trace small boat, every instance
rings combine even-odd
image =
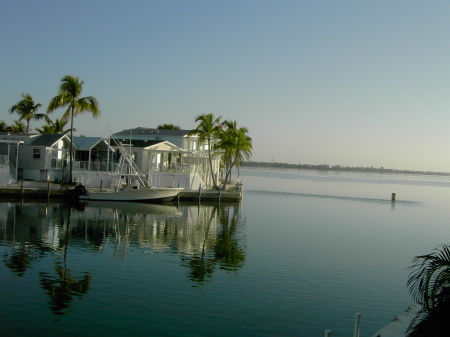
[[[84,194],[79,195],[79,200],[117,201],[169,201],[176,197],[181,192],[182,188],[161,187],[146,186],[136,189],[128,187],[118,189],[100,190],[89,190]]]
[[[174,187],[159,187],[151,186],[147,180],[145,175],[140,172],[131,155],[116,138],[112,136],[117,145],[121,155],[117,168],[112,178],[111,188],[107,189],[92,189],[88,190],[81,184],[75,187],[74,192],[79,200],[117,201],[151,201],[155,202],[162,201],[169,201],[176,197],[183,189]]]

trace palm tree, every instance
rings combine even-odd
[[[69,183],[72,184],[72,169],[73,165],[72,161],[73,141],[73,117],[81,113],[90,112],[96,119],[100,114],[100,109],[99,104],[96,98],[91,96],[85,97],[80,97],[83,88],[84,82],[77,77],[66,75],[61,79],[61,83],[59,88],[58,95],[51,100],[47,109],[47,114],[59,108],[68,107],[63,116],[64,119],[70,119],[71,122],[70,127],[70,138],[71,140],[69,152]]]
[[[225,168],[225,178],[223,184],[223,188],[225,188],[228,180],[231,175],[231,171],[235,165],[238,169],[244,159],[249,159],[252,153],[252,139],[247,134],[249,130],[245,127],[237,128],[237,123],[227,121],[223,124],[228,128],[220,134],[221,141],[216,146],[221,150],[222,158]]]
[[[25,124],[19,121],[14,121],[14,124],[9,127],[9,131],[12,133],[25,133],[27,132],[27,128]]]
[[[0,124],[0,132],[9,132],[10,130],[10,128],[3,119],[2,121],[1,119]]]
[[[180,130],[180,127],[176,125],[172,124],[161,124],[157,126],[157,129],[164,130]]]
[[[65,118],[61,118],[61,119],[56,118],[55,122],[49,119],[47,119],[47,124],[45,125],[41,128],[36,128],[36,132],[37,131],[41,134],[66,134],[72,130],[70,129],[64,129],[68,122]]]
[[[447,335],[450,328],[450,324],[448,320],[450,313],[450,245],[443,245],[435,249],[433,253],[416,257],[413,261],[412,270],[409,276],[407,284],[415,301],[420,304],[422,308],[413,320],[408,328],[408,337],[429,336],[442,336]]]
[[[207,143],[208,149],[208,156],[213,185],[215,189],[219,188],[217,184],[212,165],[212,145],[214,139],[217,139],[220,133],[221,129],[219,125],[221,117],[222,116],[216,117],[212,114],[205,114],[197,116],[195,122],[200,122],[196,128],[188,133],[188,136],[197,135],[199,143]]]
[[[32,119],[37,120],[45,118],[46,114],[36,114],[37,109],[43,105],[39,104],[35,104],[35,103],[32,97],[29,93],[22,93],[21,95],[22,99],[19,101],[9,109],[10,114],[16,113],[20,114],[19,121],[24,120],[27,122],[26,129],[26,133],[29,133],[30,130],[29,127],[30,122]]]

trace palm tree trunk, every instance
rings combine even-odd
[[[73,165],[72,160],[73,142],[73,121],[74,109],[72,106],[71,113],[71,128],[70,132],[71,132],[70,140],[69,159],[69,183],[71,186],[72,182],[72,173]]]
[[[212,163],[211,152],[211,143],[209,139],[208,140],[208,154],[210,167],[212,180],[214,188],[217,189],[219,189],[218,188],[214,174]]]

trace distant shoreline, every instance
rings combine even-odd
[[[270,162],[254,162],[251,161],[247,162],[243,162],[240,167],[255,168],[269,168],[292,169],[315,170],[327,171],[342,172],[352,172],[375,173],[402,174],[420,175],[439,176],[450,176],[450,173],[446,172],[421,171],[407,170],[387,169],[382,167],[378,168],[372,167],[346,167],[338,165],[333,166],[327,165],[296,164]]]

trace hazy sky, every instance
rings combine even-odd
[[[74,119],[78,135],[108,136],[108,126],[113,132],[132,127],[154,127],[163,123],[174,123],[185,129],[194,128],[197,114],[212,113],[225,119],[236,120],[239,126],[248,126],[254,147],[252,160],[279,162],[379,167],[450,172],[450,1],[379,1],[219,0],[101,1],[0,0],[0,118],[11,124],[18,116],[8,114],[8,109],[18,101],[22,92],[28,92],[43,106],[39,112],[45,112],[50,99],[55,96],[62,77],[67,74],[78,76],[85,81],[83,96],[95,96],[101,104],[102,115],[97,121],[87,114]],[[61,117],[63,110],[54,112],[52,118]],[[42,122],[32,122],[32,128],[41,126]]]

